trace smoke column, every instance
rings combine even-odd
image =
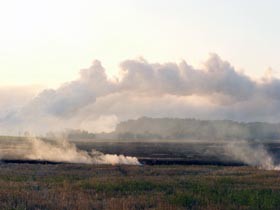
[[[261,169],[270,170],[280,170],[280,165],[276,165],[273,158],[264,147],[265,146],[251,144],[246,141],[235,141],[227,144],[224,149],[225,149],[226,154],[227,154],[236,160],[241,161],[251,166],[255,166]]]

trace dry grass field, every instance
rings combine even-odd
[[[0,209],[15,209],[19,210],[28,209],[32,210],[39,209],[78,209],[82,210],[93,209],[160,209],[274,209],[280,209],[280,173],[276,171],[267,171],[245,166],[240,167],[218,166],[181,166],[177,165],[145,166],[118,166],[71,164],[54,164],[0,163]]]

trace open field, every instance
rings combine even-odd
[[[280,209],[280,175],[278,171],[263,171],[252,167],[198,166],[169,165],[153,166],[114,166],[71,164],[27,164],[1,163],[0,168],[0,209],[79,209],[83,210],[90,209]]]
[[[224,152],[220,143],[212,144],[208,143],[156,142],[97,142],[82,142],[76,143],[78,148],[85,151],[89,151],[94,148],[102,152],[110,154],[123,154],[137,157],[144,164],[140,166],[116,165],[104,165],[57,163],[52,161],[15,159],[3,159],[0,163],[0,209],[79,209],[83,210],[90,209],[161,209],[274,209],[280,209],[280,172],[261,170],[231,159]],[[9,139],[4,137],[1,142],[1,153],[7,155],[16,148],[20,156],[20,151],[29,149],[21,138]],[[278,143],[264,145],[268,151],[278,160]]]

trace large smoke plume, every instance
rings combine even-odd
[[[37,133],[43,133],[49,130],[62,130],[66,128],[83,129],[85,126],[87,130],[95,132],[113,130],[116,123],[120,121],[141,116],[160,117],[172,117],[210,119],[228,119],[240,121],[278,121],[280,114],[279,108],[280,102],[280,80],[271,76],[262,78],[256,81],[238,71],[228,62],[223,60],[213,53],[201,69],[197,69],[183,61],[179,63],[150,63],[143,59],[125,61],[121,63],[119,75],[113,80],[108,78],[104,68],[99,61],[94,61],[91,67],[80,71],[80,77],[76,80],[66,83],[55,89],[47,89],[42,91],[30,100],[14,100],[8,103],[2,103],[0,125],[2,133],[17,133],[27,130]],[[0,91],[2,101],[6,99]],[[6,90],[11,94],[11,90]]]

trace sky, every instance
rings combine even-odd
[[[226,60],[230,61],[235,68],[254,78],[260,78],[268,68],[272,68],[274,76],[278,76],[280,67],[279,53],[280,45],[280,28],[278,23],[280,2],[276,0],[265,1],[261,0],[236,0],[232,1],[224,0],[133,0],[108,1],[84,0],[75,1],[71,0],[50,1],[26,0],[12,0],[10,1],[0,1],[0,76],[0,86],[27,86],[34,85],[46,87],[57,87],[62,83],[76,79],[79,75],[79,70],[90,66],[94,59],[100,60],[106,69],[108,75],[114,75],[118,74],[120,63],[125,60],[142,57],[151,62],[180,62],[182,59],[195,66],[200,66],[210,53],[216,53]]]
[[[278,57],[280,48],[279,1],[219,0],[144,0],[140,1],[124,0],[114,1],[76,0],[61,1],[16,0],[0,1],[0,134],[14,135],[28,131],[38,134],[69,129],[80,129],[92,132],[106,132],[113,131],[119,122],[144,116],[153,117],[169,117],[220,120],[280,122],[280,61]]]

